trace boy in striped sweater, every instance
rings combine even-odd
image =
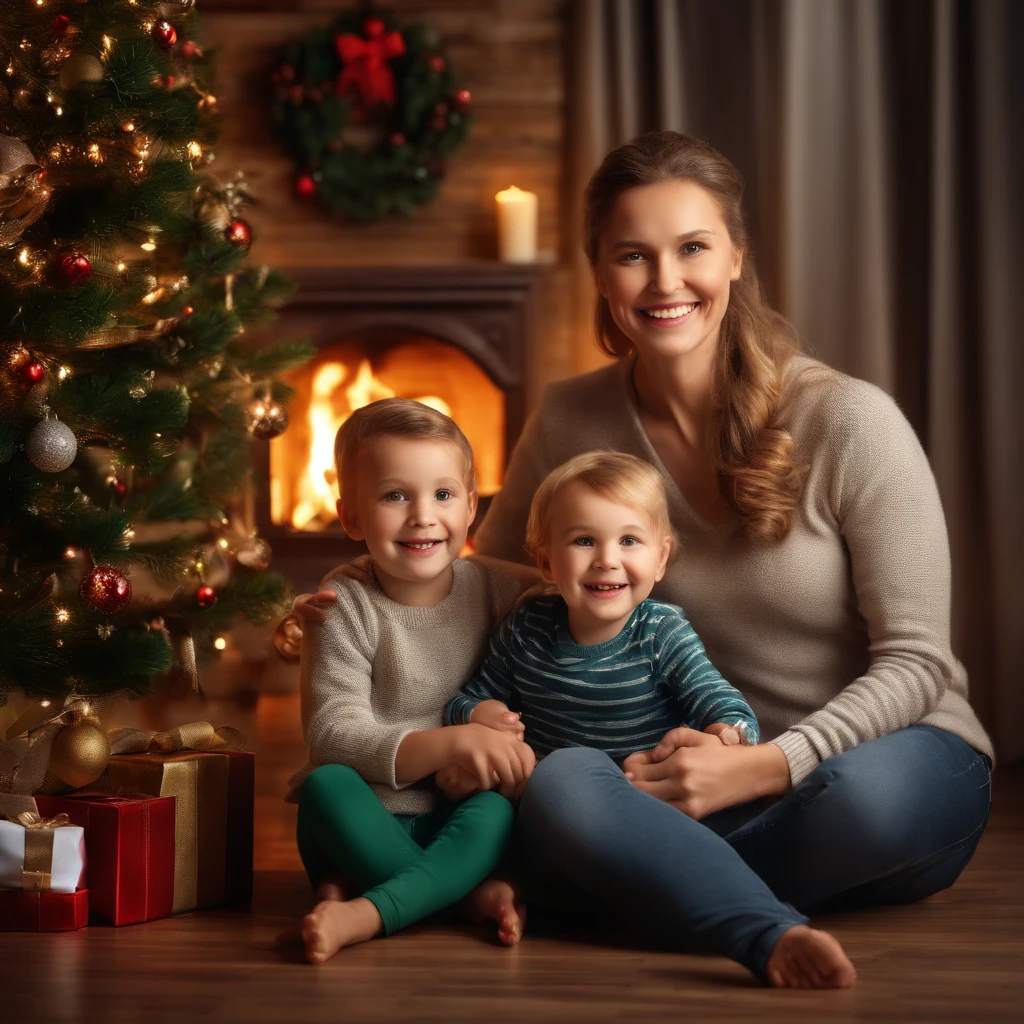
[[[533,598],[506,618],[481,668],[446,708],[448,724],[473,723],[522,734],[539,757],[565,746],[587,746],[603,750],[619,765],[630,753],[655,748],[667,731],[682,725],[719,735],[724,743],[757,743],[756,717],[744,699],[709,662],[702,644],[680,608],[649,599],[652,588],[664,575],[674,543],[662,480],[654,468],[636,456],[607,451],[582,453],[551,472],[534,496],[527,528],[527,546],[545,577],[557,587],[558,594]]]

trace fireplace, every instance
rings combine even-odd
[[[491,497],[500,489],[507,460],[524,423],[528,357],[534,326],[537,268],[490,263],[416,268],[326,268],[293,273],[299,288],[273,330],[277,337],[308,338],[319,350],[312,362],[287,376],[298,393],[290,408],[291,426],[282,436],[260,446],[254,516],[257,528],[284,561],[353,557],[364,549],[344,535],[334,510],[337,489],[333,461],[333,441],[337,428],[354,409],[391,395],[422,401],[454,417],[474,447],[481,500],[480,522]]]

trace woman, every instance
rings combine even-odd
[[[536,487],[548,471],[584,449],[608,448],[643,456],[663,473],[681,552],[652,596],[683,607],[719,671],[750,701],[768,741],[754,747],[728,746],[693,730],[673,729],[653,751],[636,753],[625,764],[629,786],[589,749],[568,749],[543,759],[530,780],[518,818],[523,844],[539,866],[636,916],[656,915],[657,907],[636,907],[636,877],[652,878],[651,893],[670,891],[679,853],[693,847],[686,815],[726,841],[782,900],[799,909],[916,901],[953,884],[973,854],[988,819],[992,746],[967,702],[966,672],[949,650],[950,568],[944,517],[931,471],[912,428],[884,392],[798,355],[790,326],[767,308],[750,259],[740,206],[742,182],[733,165],[705,143],[677,132],[645,134],[609,154],[586,189],[585,244],[599,293],[595,319],[600,344],[618,363],[549,387],[518,444],[504,484],[476,538],[482,554],[521,560],[527,510]]]

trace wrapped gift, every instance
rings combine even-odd
[[[74,893],[82,881],[85,869],[86,855],[83,828],[72,825],[66,815],[49,818],[41,817],[36,809],[13,814],[14,820],[0,820],[0,888],[39,892]]]
[[[89,915],[89,889],[82,888],[70,893],[56,892],[29,892],[14,890],[0,890],[0,931],[33,931],[42,932],[75,930],[87,926]]]
[[[190,751],[170,754],[147,753],[112,756],[107,770],[104,788],[116,793],[138,793],[162,797],[172,796],[176,799],[173,904],[173,913],[224,903],[227,838],[229,759],[223,754]]]
[[[173,797],[122,796],[99,793],[77,793],[68,797],[35,797],[43,815],[66,814],[71,823],[84,827],[88,860],[88,881],[91,920],[116,925],[131,924],[169,916],[173,908],[175,848],[175,801]]]

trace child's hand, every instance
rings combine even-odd
[[[437,772],[434,777],[435,784],[448,800],[452,802],[458,802],[481,791],[473,776],[458,765],[451,765]]]
[[[470,714],[470,721],[498,731],[512,733],[520,738],[524,737],[525,729],[518,713],[511,712],[503,702],[494,699],[481,701]]]
[[[451,727],[452,731],[454,762],[471,775],[480,790],[498,789],[499,793],[509,799],[513,799],[520,786],[528,778],[537,762],[532,748],[519,737],[511,733],[497,730],[475,723]]]
[[[287,661],[293,661],[298,660],[301,646],[302,630],[294,613],[290,613],[280,621],[273,634],[272,641],[280,656]]]
[[[738,729],[732,725],[725,723],[714,723],[702,731],[706,733],[717,736],[723,745],[737,745],[743,743],[743,740]]]

